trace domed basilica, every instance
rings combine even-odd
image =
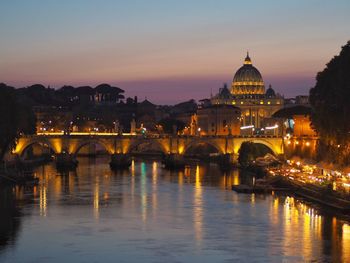
[[[265,88],[263,80],[261,75],[259,71],[253,66],[250,58],[248,53],[247,52],[247,57],[245,58],[244,65],[240,68],[239,68],[234,76],[232,83],[231,93],[235,95],[242,94],[264,94],[265,92]]]
[[[241,109],[241,126],[250,126],[256,128],[264,128],[272,122],[271,118],[272,114],[282,108],[284,100],[283,97],[275,93],[271,86],[265,91],[265,85],[261,74],[257,68],[253,66],[252,61],[248,53],[244,61],[243,66],[238,69],[234,75],[230,90],[228,89],[227,85],[220,89],[218,94],[211,97],[211,104],[217,105],[224,104],[235,105]]]

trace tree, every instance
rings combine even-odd
[[[47,88],[41,84],[35,84],[28,87],[24,90],[25,95],[29,98],[33,100],[35,105],[53,105],[54,103],[55,92],[53,89]]]
[[[185,125],[185,123],[179,120],[178,120],[171,118],[165,118],[161,120],[160,120],[158,124],[162,126],[165,133],[172,134],[175,132],[177,132],[184,129]],[[177,130],[174,130],[175,129]]]
[[[332,157],[341,162],[349,163],[350,147],[350,72],[350,40],[346,45],[342,47],[340,54],[331,59],[324,70],[318,73],[316,79],[316,85],[310,91],[310,102],[313,108],[313,111],[311,115],[312,124],[320,136],[320,145],[330,153],[332,152],[336,155]],[[328,158],[330,154],[326,154],[323,158]]]
[[[255,160],[254,155],[254,143],[250,142],[243,142],[239,150],[239,154],[238,159],[239,164],[243,167],[247,167],[248,166]]]
[[[26,106],[27,105],[22,105],[18,102],[15,89],[4,84],[0,84],[0,160],[3,161],[5,154],[15,146],[17,140],[22,133],[27,134],[31,134],[35,132],[35,117],[31,109]]]
[[[114,87],[108,84],[101,84],[97,86],[96,85],[95,90],[97,94],[101,94],[102,98],[101,99],[102,101],[115,102],[113,103],[119,102],[120,99],[124,99],[124,95],[122,94],[125,91],[117,87]]]
[[[15,110],[16,108],[15,92],[12,88],[5,85],[6,84],[1,84],[0,91],[0,160],[3,160],[4,156],[9,149],[15,145],[15,141],[17,137],[17,121],[18,117]]]
[[[250,165],[256,158],[265,156],[268,153],[272,153],[272,152],[268,147],[264,145],[259,143],[247,142],[243,142],[239,150],[238,162],[242,167],[246,167]]]
[[[91,103],[94,99],[93,98],[95,94],[95,92],[93,88],[89,86],[83,86],[76,88],[74,91],[75,96],[77,96],[79,103],[83,105],[87,105]]]
[[[60,103],[60,107],[62,105],[69,105],[74,104],[75,96],[75,88],[72,86],[68,86],[66,85],[55,91],[56,99]]]

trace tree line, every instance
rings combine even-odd
[[[26,103],[33,105],[67,106],[72,106],[83,103],[106,102],[117,103],[124,99],[124,90],[118,87],[115,87],[108,84],[100,84],[95,87],[87,86],[83,86],[75,87],[66,85],[58,89],[54,89],[40,84],[35,84],[27,87],[15,89],[16,95],[26,100]],[[0,88],[6,88],[6,87],[14,89],[14,87],[9,86],[3,83],[0,83]]]
[[[2,84],[0,84],[0,162],[4,159],[5,154],[12,149],[15,145],[18,138],[23,134],[34,134],[36,130],[36,119],[33,111],[31,107],[27,104],[23,102],[19,96],[18,97],[15,89]]]
[[[323,71],[319,72],[316,77],[316,83],[315,87],[311,88],[309,97],[312,108],[312,112],[311,116],[312,124],[320,137],[318,149],[318,159],[343,165],[350,165],[350,40],[346,45],[342,47],[340,54],[331,59]]]

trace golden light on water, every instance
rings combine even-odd
[[[350,224],[344,223],[342,227],[342,239],[343,257],[343,262],[350,262]]]
[[[45,183],[43,184],[41,184],[39,188],[39,199],[40,215],[46,217],[47,213],[47,187]]]
[[[184,175],[187,177],[191,176],[190,175],[190,172],[191,170],[189,166],[186,166],[184,171]]]
[[[240,183],[240,179],[239,172],[238,170],[234,170],[233,173],[233,185],[239,185]]]
[[[23,187],[17,186],[15,186],[13,190],[15,193],[16,199],[21,200],[25,199],[24,198],[24,191]]]
[[[185,173],[183,171],[179,171],[178,176],[178,181],[179,189],[183,188],[181,187],[183,186]],[[186,172],[186,167],[185,170]]]
[[[155,160],[154,162],[153,160],[152,169],[153,174],[157,175],[158,164]]]
[[[280,206],[279,202],[279,198],[274,198],[272,205],[271,219],[274,225],[278,224],[279,222],[279,206]]]
[[[196,190],[198,187],[199,189],[201,185],[200,178],[200,170],[199,165],[196,166],[195,179],[195,184]]]
[[[152,207],[153,217],[157,216],[156,215],[157,208],[158,204],[157,196],[158,190],[158,164],[155,160],[152,165]]]
[[[134,176],[135,176],[135,160],[133,159],[131,163],[131,175]]]
[[[55,196],[59,197],[61,195],[62,189],[62,180],[61,178],[57,178],[54,182],[54,192]]]
[[[200,169],[199,165],[196,166],[195,177],[195,188],[194,186],[193,209],[194,214],[193,216],[195,235],[196,242],[197,246],[200,246],[202,241],[202,237],[203,217],[203,192],[200,179],[201,175],[200,174]]]
[[[99,217],[99,204],[100,206],[99,201],[100,203],[99,196],[99,177],[97,177],[96,180],[94,188],[94,197],[93,201],[94,211],[94,215],[97,220]]]
[[[303,222],[302,243],[303,255],[307,256],[305,257],[310,257],[312,254],[312,247],[310,241],[311,243],[311,236],[312,218],[312,214],[310,213],[310,209],[308,209],[303,215]]]
[[[148,204],[147,195],[147,178],[146,167],[146,163],[144,162],[142,162],[140,166],[140,173],[141,179],[140,177],[141,183],[141,192],[140,196],[141,200],[141,214],[143,222],[146,222],[147,218],[147,208]]]
[[[131,200],[134,201],[135,191],[135,163],[134,158],[131,163]]]
[[[253,193],[253,195],[252,193],[250,197],[252,206],[256,205],[255,204],[255,196],[256,198],[255,193]]]

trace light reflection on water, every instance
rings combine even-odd
[[[39,185],[31,189],[17,188],[0,190],[0,262],[176,262],[219,262],[224,261],[255,262],[294,262],[313,261],[350,262],[350,225],[333,215],[327,215],[315,208],[290,196],[276,195],[252,195],[238,194],[230,190],[232,184],[252,183],[252,177],[240,175],[238,171],[223,173],[214,166],[204,165],[194,165],[177,172],[164,170],[157,161],[133,161],[129,171],[110,172],[107,159],[81,159],[77,171],[64,175],[57,173],[52,164],[37,169],[37,175],[40,179]]]

